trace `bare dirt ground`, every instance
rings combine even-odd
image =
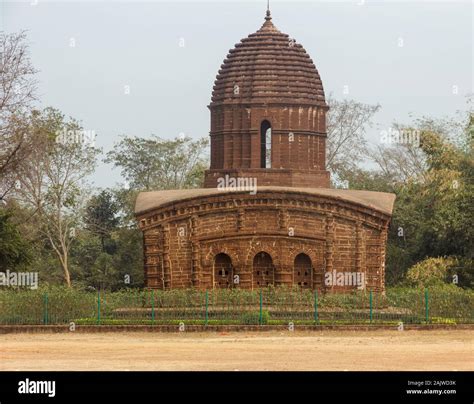
[[[294,332],[172,333],[135,333],[5,334],[0,337],[0,370],[243,370],[449,370],[474,370],[474,332],[467,330],[449,331],[387,331],[365,332],[352,331]]]

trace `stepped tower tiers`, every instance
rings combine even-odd
[[[189,288],[205,289],[222,288],[256,289],[271,286],[294,286],[327,292],[349,292],[357,289],[384,290],[385,256],[387,233],[395,198],[394,194],[329,188],[329,173],[325,170],[326,118],[327,109],[322,83],[315,66],[303,47],[275,28],[268,10],[264,24],[258,31],[244,39],[230,51],[217,75],[209,107],[211,115],[211,165],[205,176],[204,188],[145,192],[139,193],[135,207],[135,214],[143,234],[145,283],[148,288],[162,289]]]
[[[211,165],[205,176],[205,187],[217,187],[218,179],[226,176],[256,179],[259,186],[329,187],[329,174],[325,166],[326,140],[326,114],[328,109],[320,76],[312,60],[303,47],[287,35],[279,31],[274,25],[269,10],[264,23],[260,29],[243,40],[230,50],[219,71],[215,82],[209,107],[211,115]]]

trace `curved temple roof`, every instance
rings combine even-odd
[[[317,196],[323,196],[357,204],[370,208],[388,215],[392,214],[395,198],[394,194],[378,192],[336,189],[311,188],[278,187],[272,186],[258,186],[257,193],[267,192],[282,193],[286,195],[297,194],[305,194]],[[163,207],[169,204],[210,196],[230,194],[245,194],[250,192],[247,190],[241,190],[237,191],[214,188],[199,188],[201,189],[170,190],[142,192],[138,195],[135,206],[135,214],[138,216],[158,208]]]
[[[261,28],[256,32],[243,39],[230,50],[217,75],[213,89],[211,107],[215,104],[226,103],[272,103],[326,105],[323,87],[319,74],[312,60],[303,47],[287,35],[279,31],[272,22],[269,10]]]

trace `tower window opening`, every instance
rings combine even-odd
[[[272,131],[270,122],[268,120],[264,120],[261,124],[261,134],[260,132],[261,140],[261,168],[271,168],[271,157],[272,135]]]

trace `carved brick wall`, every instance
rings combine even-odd
[[[366,275],[367,288],[373,290],[383,290],[386,228],[389,217],[379,212],[343,201],[319,196],[292,195],[285,197],[267,192],[255,195],[226,193],[216,196],[209,196],[160,208],[139,218],[139,222],[144,234],[146,287],[163,289],[196,287],[202,289],[217,288],[214,267],[215,257],[219,254],[225,254],[231,259],[233,276],[237,275],[238,283],[233,283],[233,287],[252,288],[254,274],[253,261],[258,252],[266,252],[272,257],[275,274],[275,285],[292,285],[294,280],[295,257],[299,254],[305,254],[311,259],[311,288],[321,290],[342,291],[353,290],[355,286],[326,286],[324,282],[324,272],[362,272]]]

